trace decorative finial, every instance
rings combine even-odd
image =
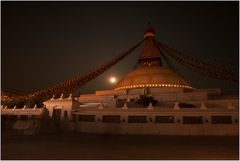
[[[127,102],[125,102],[123,107],[121,108],[124,109],[128,109]]]
[[[60,99],[63,99],[63,93],[61,93]]]
[[[15,105],[13,109],[14,110],[18,107]]]
[[[70,93],[68,99],[72,99],[72,93]]]
[[[152,110],[153,108],[152,103],[150,101],[148,108],[146,109]]]
[[[200,109],[206,110],[207,108],[207,107],[204,101],[203,102],[202,100]]]
[[[50,99],[53,100],[54,100],[55,95],[53,94],[52,98]]]
[[[103,108],[103,103],[102,100],[98,107],[99,110],[102,110]]]
[[[23,109],[27,109],[25,108],[28,106],[24,105]]]
[[[174,109],[180,109],[179,102],[175,102],[174,107]]]
[[[144,33],[144,38],[148,37],[152,36],[150,37],[155,37],[155,33],[156,33],[153,27],[152,27],[150,22],[148,22],[148,26]]]

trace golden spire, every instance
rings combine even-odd
[[[155,42],[155,31],[152,26],[148,22],[148,28],[145,30],[144,35],[144,36],[146,39],[144,43],[143,49],[142,49],[139,60],[140,64],[145,66],[146,65],[150,66],[151,65],[161,65],[160,54],[159,56],[158,50],[156,46],[154,40]]]

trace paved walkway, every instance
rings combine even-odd
[[[219,137],[187,136],[135,136],[105,135],[83,134],[76,134],[73,133],[69,134],[54,134],[30,136],[2,135],[2,151],[1,159],[54,159],[58,160],[63,159],[113,159],[164,159],[172,159],[170,160],[179,159],[238,159],[238,137]]]

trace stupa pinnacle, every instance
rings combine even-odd
[[[139,58],[139,62],[140,66],[136,69],[132,71],[123,78],[117,85],[115,89],[116,90],[126,89],[147,88],[192,88],[189,83],[185,80],[179,75],[170,69],[165,67],[162,67],[161,58],[159,54],[158,50],[155,44],[155,35],[156,33],[152,26],[149,24],[147,29],[145,30],[144,35],[145,41]]]
[[[155,39],[155,35],[156,33],[152,26],[149,23],[147,28],[144,33],[144,38],[146,38],[139,60],[139,64],[142,66],[160,65],[161,65],[161,61],[160,56],[156,47],[154,44]]]

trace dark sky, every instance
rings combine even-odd
[[[1,5],[2,42],[1,47],[1,74],[2,88],[14,89],[22,91],[29,92],[48,87],[73,77],[79,73],[86,71],[105,62],[121,53],[143,39],[143,33],[149,21],[156,30],[158,39],[173,47],[177,48],[187,54],[199,58],[216,60],[220,63],[224,63],[233,64],[238,71],[239,53],[239,44],[238,40],[239,20],[238,2],[137,2],[3,2],[2,0]],[[136,64],[141,48],[138,49],[118,64],[82,88],[83,93],[98,90],[115,88],[108,82],[109,76],[114,76],[120,79],[126,74],[133,69]],[[224,93],[238,93],[238,83],[229,83],[208,78],[190,71],[172,61],[176,70],[196,88],[214,88],[218,87],[222,88]]]

